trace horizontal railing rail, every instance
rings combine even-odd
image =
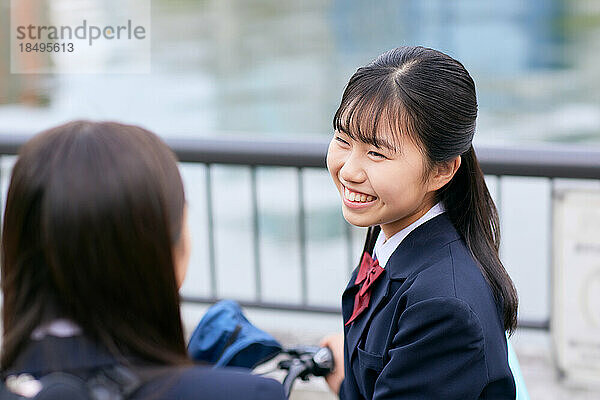
[[[313,167],[325,167],[325,157],[329,141],[313,139],[309,141],[280,141],[237,139],[168,139],[164,139],[182,162],[195,162],[207,164],[222,164],[268,166]],[[571,145],[547,145],[541,144],[534,147],[518,146],[475,146],[478,159],[485,174],[494,175],[584,179],[600,179],[600,145],[596,148]],[[30,136],[22,135],[5,135],[0,135],[0,155],[15,155],[19,148]]]
[[[254,267],[256,300],[238,300],[242,306],[279,310],[324,313],[340,313],[339,307],[311,305],[308,301],[306,254],[305,208],[302,194],[299,202],[297,215],[301,253],[301,302],[296,304],[269,302],[262,300],[261,267],[261,257],[259,243],[258,205],[256,179],[256,167],[294,167],[298,173],[298,193],[303,194],[302,175],[304,168],[325,168],[328,140],[322,139],[277,141],[258,139],[251,140],[234,138],[226,139],[180,139],[166,138],[167,142],[182,163],[201,163],[207,166],[205,189],[207,198],[206,211],[208,227],[208,239],[210,282],[210,294],[206,296],[184,296],[183,302],[209,304],[219,300],[217,289],[217,275],[214,242],[211,166],[217,164],[239,165],[248,166],[251,172],[253,233]],[[586,179],[600,179],[600,147],[594,148],[566,145],[547,145],[541,144],[534,147],[475,146],[481,167],[486,175],[503,176],[544,177],[552,181],[557,178]],[[19,149],[31,136],[23,135],[0,135],[0,155],[16,155]],[[538,320],[519,320],[519,326],[524,328],[550,330],[550,319]],[[348,254],[352,251],[349,225],[346,230],[346,238]]]

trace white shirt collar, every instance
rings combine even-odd
[[[379,261],[379,265],[385,268],[386,264],[393,253],[403,240],[416,228],[431,219],[445,212],[446,211],[442,203],[440,201],[429,210],[421,217],[410,225],[395,234],[390,238],[386,240],[383,229],[379,234],[374,247],[374,254]]]
[[[56,319],[34,329],[31,334],[31,338],[35,340],[40,340],[49,335],[62,338],[70,337],[79,335],[82,331],[80,327],[74,322],[68,319],[60,318],[61,319]]]

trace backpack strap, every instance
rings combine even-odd
[[[22,392],[11,390],[10,386],[0,381],[0,400],[23,400],[27,399],[40,400],[63,400],[67,399],[80,400],[126,400],[140,388],[143,382],[131,369],[120,365],[116,365],[108,368],[102,368],[87,374],[82,377],[71,373],[61,372],[54,372],[44,376],[38,380],[42,388],[34,397],[25,397]]]
[[[53,372],[41,378],[39,381],[42,385],[42,390],[32,399],[37,400],[55,400],[72,399],[91,400],[85,381],[81,378],[72,374],[61,372]]]
[[[137,391],[142,385],[142,380],[130,369],[121,365],[115,365],[109,368],[103,369],[86,381],[87,388],[93,400],[113,399],[118,400],[123,400],[127,399]],[[108,393],[111,396],[107,397]]]

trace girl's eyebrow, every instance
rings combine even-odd
[[[396,146],[385,139],[379,137],[375,137],[373,142],[370,140],[364,143],[371,144],[377,148],[380,149],[384,148],[392,152],[397,152],[398,150]],[[342,127],[338,127],[334,132],[342,133],[356,140],[357,138],[350,134],[347,130]],[[362,139],[358,139],[359,141]]]
[[[376,138],[376,143],[374,144],[376,148],[384,148],[390,151],[395,152],[397,151],[396,146],[384,139],[380,138]]]

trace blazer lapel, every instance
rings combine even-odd
[[[418,227],[407,236],[393,253],[385,267],[384,271],[374,284],[368,308],[348,326],[344,326],[345,342],[351,360],[361,339],[370,325],[371,320],[375,312],[380,308],[383,301],[390,296],[391,281],[402,281],[425,265],[430,256],[439,248],[454,240],[459,240],[460,236],[446,215],[442,214],[431,219]],[[342,296],[342,312],[344,324],[349,320],[353,310],[355,296],[361,286],[354,284],[359,268],[355,268],[348,285]],[[376,238],[379,231],[375,231],[372,239]],[[373,241],[367,250],[371,253]]]
[[[344,327],[346,337],[345,342],[351,359],[365,330],[368,326],[373,315],[384,299],[388,296],[390,284],[388,273],[385,269],[371,288],[371,296],[368,308],[349,325]],[[345,291],[342,297],[342,311],[344,323],[349,319],[352,313],[354,305],[354,298],[361,286],[353,284],[357,274],[353,274],[353,279]]]

